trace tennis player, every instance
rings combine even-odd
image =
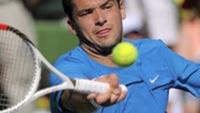
[[[55,64],[55,66],[65,74],[75,78],[82,78],[91,79],[108,83],[111,87],[107,92],[100,94],[90,93],[92,94],[83,94],[73,91],[66,91],[66,90],[57,92],[51,95],[51,109],[53,113],[89,113],[93,112],[98,113],[166,113],[166,109],[168,101],[169,88],[175,88],[184,90],[190,92],[195,96],[200,97],[200,66],[189,61],[178,55],[167,47],[162,41],[158,40],[145,39],[137,40],[124,40],[122,34],[122,20],[126,18],[124,7],[123,0],[63,0],[64,9],[69,19],[67,22],[71,30],[79,38],[79,43],[76,48],[59,57]],[[135,45],[139,52],[139,57],[135,63],[128,67],[122,68],[113,63],[111,59],[111,54],[112,48],[122,40],[127,41]],[[50,82],[53,85],[62,82],[51,73]],[[127,93],[119,88],[119,84],[124,84],[129,88]]]

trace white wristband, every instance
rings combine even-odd
[[[96,103],[94,99],[91,99],[90,102],[95,108],[100,109],[102,106]]]

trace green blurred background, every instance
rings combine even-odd
[[[38,39],[38,47],[42,53],[49,61],[53,63],[56,59],[57,57],[66,52],[70,50],[77,45],[78,41],[76,37],[67,31],[67,29],[64,22],[59,20],[52,20],[46,21],[48,20],[43,21],[41,20],[37,20],[36,23],[36,28]]]

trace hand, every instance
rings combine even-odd
[[[118,78],[116,74],[112,73],[112,74],[102,76],[102,77],[96,79],[97,81],[104,82],[108,83],[110,85],[110,89],[104,93],[99,94],[95,93],[92,93],[87,96],[87,99],[93,99],[95,100],[97,104],[104,106],[107,106],[112,105],[122,100],[126,97],[127,93],[127,92],[122,90],[119,83]]]

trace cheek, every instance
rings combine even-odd
[[[85,29],[89,29],[88,28],[93,26],[94,24],[94,20],[89,16],[90,17],[86,17],[84,18],[78,19],[78,24],[79,24],[81,28]]]
[[[81,30],[85,36],[88,36],[92,35],[93,24],[91,22],[87,22],[83,21],[85,22],[80,22],[79,26]]]
[[[107,18],[109,21],[110,22],[116,26],[117,25],[122,21],[122,16],[118,13],[114,13],[110,14],[107,14]],[[115,10],[115,12],[116,12],[116,11]]]
[[[122,20],[120,19],[122,19],[120,15],[118,14],[115,15],[111,17],[110,18],[110,22],[112,22],[113,28],[116,30],[120,30],[122,25]]]

